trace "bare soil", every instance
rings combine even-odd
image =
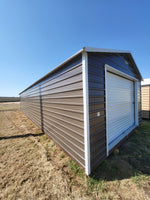
[[[129,164],[126,158],[120,157],[123,155],[114,155],[108,159],[112,169],[111,173],[107,161],[105,161],[102,165],[91,177],[87,177],[81,169],[51,140],[46,135],[42,133],[40,129],[19,110],[19,104],[12,103],[10,104],[0,104],[0,192],[0,200],[58,200],[85,199],[89,200],[106,199],[127,199],[132,200],[137,199],[142,200],[146,200],[150,199],[150,173],[132,175],[133,168],[130,162]],[[112,173],[110,175],[116,174],[115,170],[122,171],[122,176],[112,176],[109,180],[106,174]],[[150,172],[147,166],[146,170]],[[118,166],[117,160],[120,162]],[[127,172],[128,169],[130,173]]]

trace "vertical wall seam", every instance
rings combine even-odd
[[[41,130],[44,131],[43,120],[43,112],[42,99],[42,91],[41,84],[39,84],[39,95],[40,103],[40,107],[41,121]]]
[[[91,168],[90,153],[90,139],[89,122],[89,99],[88,82],[88,56],[87,52],[83,51],[82,54],[82,69],[83,85],[83,97],[84,113],[84,137],[85,153],[85,171],[88,176],[91,172]]]

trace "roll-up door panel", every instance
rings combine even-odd
[[[133,126],[134,126],[134,82],[109,72],[107,72],[107,134],[108,146],[108,150],[110,150],[122,139],[126,136],[126,131]]]

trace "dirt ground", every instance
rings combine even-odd
[[[133,199],[146,200],[150,199],[150,181],[149,176],[142,176],[139,183],[139,181],[130,177],[119,180],[116,179],[108,181],[103,179],[96,180],[90,177],[85,176],[84,172],[58,147],[54,143],[54,142],[45,136],[37,126],[32,123],[19,109],[19,103],[15,104],[14,103],[10,104],[4,103],[6,104],[0,104],[0,192],[0,200],[58,200],[85,199],[89,200],[98,199]]]
[[[66,178],[64,178],[62,170],[57,167],[51,162],[47,160],[45,145],[40,143],[41,132],[24,114],[19,111],[9,111],[10,109],[0,112],[0,162],[0,187],[1,191],[0,195],[0,199],[16,199],[20,200],[29,199],[71,199],[66,196],[70,193],[68,186]]]

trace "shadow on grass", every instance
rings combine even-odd
[[[35,137],[44,135],[44,133],[40,133],[36,134],[29,133],[27,134],[21,135],[17,135],[4,137],[0,137],[0,140],[15,139],[18,138],[24,138],[32,136]]]
[[[143,121],[140,127],[136,129],[132,135],[118,148],[116,152],[112,153],[108,158],[104,160],[101,164],[89,177],[96,181],[103,180],[109,181],[118,180],[120,180],[130,178],[138,175],[139,174],[146,175],[150,175],[150,121]]]

